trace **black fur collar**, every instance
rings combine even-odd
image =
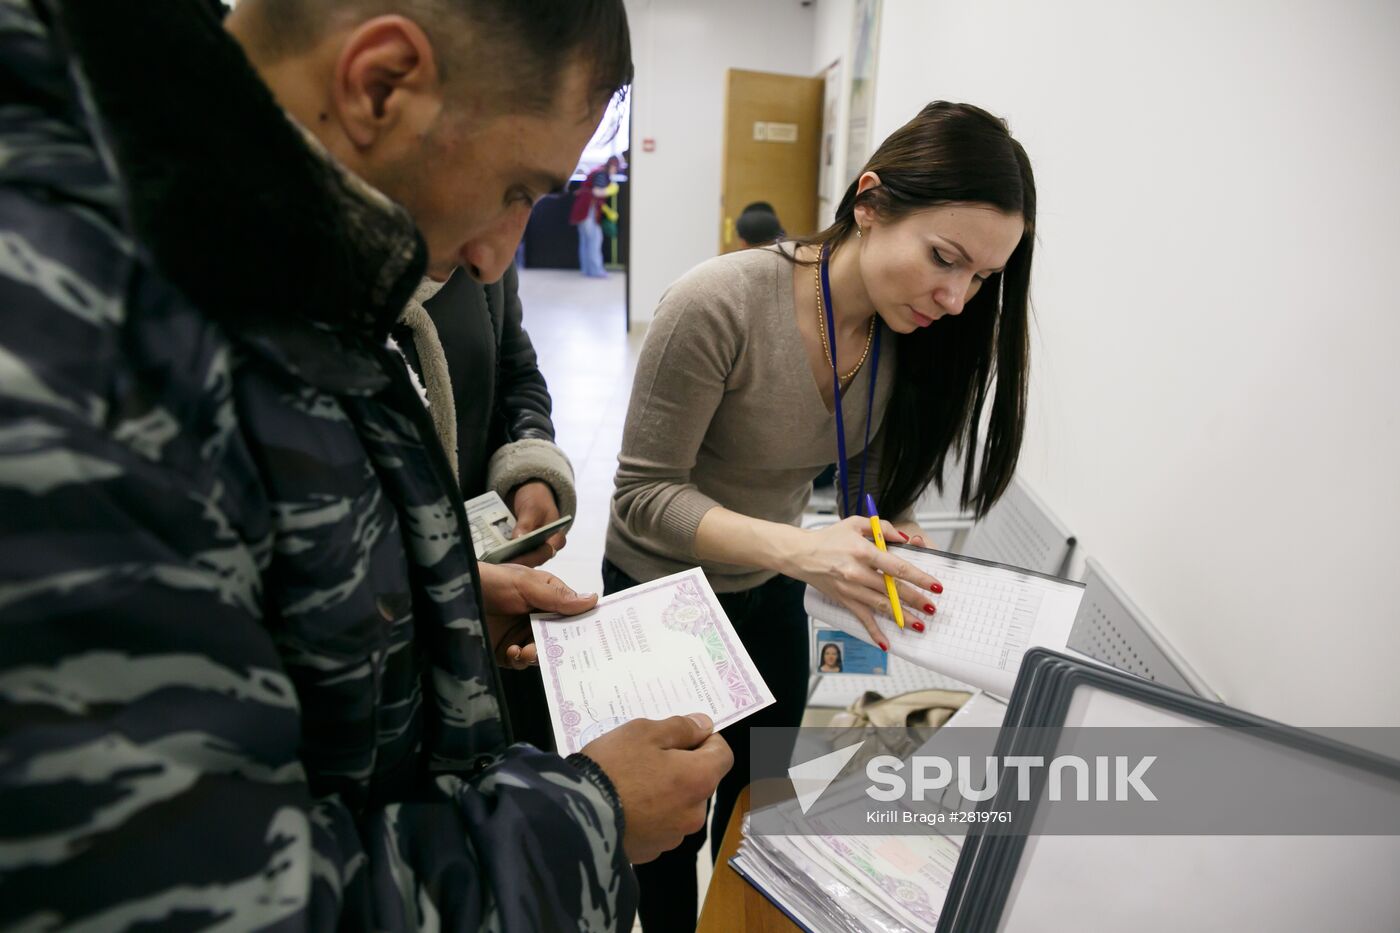
[[[288,119],[206,4],[190,0],[39,0],[41,12],[62,38],[98,142],[123,187],[127,225],[152,262],[200,307],[236,332],[250,328],[267,339],[290,327],[303,357],[317,332],[333,337],[340,346],[381,342],[422,277],[426,262],[425,245],[407,214],[334,163]]]

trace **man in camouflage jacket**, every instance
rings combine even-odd
[[[637,900],[626,845],[649,857],[674,831],[633,842],[633,818],[652,820],[636,780],[597,753],[562,759],[510,741],[459,498],[427,415],[385,335],[432,257],[405,211],[342,169],[286,119],[234,44],[197,0],[0,0],[0,801],[0,927],[110,929],[152,924],[239,929],[629,929]],[[682,771],[705,773],[692,789],[701,809],[728,750],[671,722],[659,744]],[[526,609],[500,598],[497,612]]]

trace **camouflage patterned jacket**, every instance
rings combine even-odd
[[[424,267],[422,242],[404,213],[333,166],[289,123],[200,0],[43,0],[0,0],[0,928],[112,930],[141,925],[243,929],[628,930],[636,907],[635,881],[621,849],[622,816],[609,780],[587,758],[565,760],[508,741],[459,502],[426,413],[384,336]]]

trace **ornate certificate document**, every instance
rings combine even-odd
[[[611,730],[635,718],[659,719],[696,712],[709,714],[717,730],[775,702],[700,569],[695,568],[602,598],[594,610],[578,616],[538,615],[531,619],[559,754],[571,754]]]

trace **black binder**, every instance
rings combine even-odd
[[[1120,910],[1134,895],[1129,887],[1137,880],[1144,886],[1144,910],[1129,928],[1142,933],[1159,930],[1202,929],[1202,925],[1181,925],[1181,917],[1147,904],[1173,883],[1171,860],[1149,878],[1113,878],[1087,872],[1081,878],[1063,860],[1045,872],[1031,864],[1026,835],[998,834],[991,823],[966,838],[937,929],[939,933],[990,933],[994,931],[1097,929],[1093,906],[1097,899],[1117,896]],[[1078,690],[1101,691],[1202,724],[1246,728],[1251,740],[1277,743],[1290,755],[1315,756],[1329,768],[1356,769],[1382,789],[1382,799],[1400,800],[1400,762],[1311,732],[1283,725],[1118,671],[1038,648],[1026,654],[997,743],[996,755],[1053,755],[1056,738]],[[1333,918],[1350,930],[1371,929],[1400,932],[1400,890],[1379,880],[1400,873],[1400,836],[1348,837],[1329,837],[1322,856],[1356,861],[1359,873],[1380,872],[1361,916],[1347,913],[1354,905],[1343,900],[1332,904]],[[1232,898],[1248,898],[1249,865],[1245,863],[1234,877],[1218,877],[1219,888],[1207,890],[1218,879],[1193,877],[1188,894],[1229,906]],[[997,795],[979,808],[1013,812],[1013,823],[1025,827],[1044,798],[1038,789],[1026,803],[1017,800],[1012,782],[1003,782]],[[1039,915],[1034,923],[1026,919],[1030,905],[1058,900],[1063,904],[1084,904],[1085,917]],[[1120,837],[1110,843],[1133,855],[1150,851],[1154,837]],[[1302,927],[1258,917],[1255,929],[1288,930]],[[1025,897],[1021,922],[1011,919],[1008,904],[1011,897]],[[1322,868],[1344,875],[1350,868],[1330,864],[1298,867],[1315,875]],[[1269,837],[1287,844],[1301,837]],[[1372,864],[1376,852],[1386,864]],[[1061,852],[1083,842],[1061,845]],[[1039,881],[1027,880],[1041,870]],[[1086,844],[1100,845],[1100,836]],[[1368,884],[1359,874],[1356,884]],[[1040,891],[1055,892],[1041,899]],[[1308,843],[1297,843],[1306,852]]]

